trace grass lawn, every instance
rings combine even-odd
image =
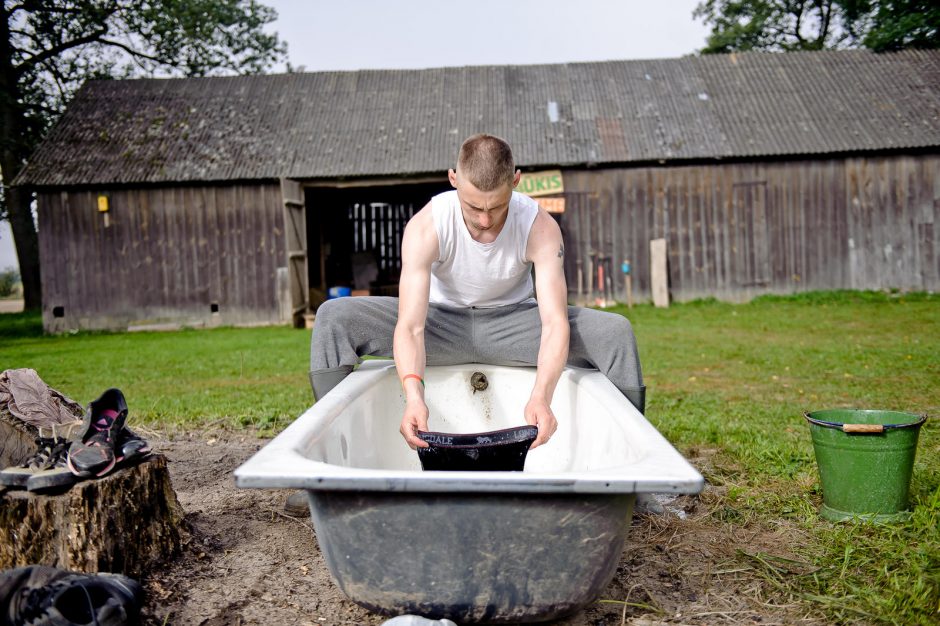
[[[711,483],[727,485],[727,495],[712,514],[723,522],[768,527],[786,519],[806,531],[807,543],[795,548],[801,558],[799,564],[742,552],[741,560],[764,575],[767,587],[790,599],[817,605],[834,621],[881,622],[899,624],[936,624],[940,619],[940,424],[931,420],[922,428],[911,488],[914,515],[907,523],[880,526],[828,523],[816,515],[822,497],[809,433],[801,412],[836,407],[888,409],[940,415],[940,295],[827,292],[788,297],[763,297],[742,306],[711,301],[691,303],[663,310],[641,307],[626,312],[638,336],[649,391],[648,418],[681,450],[702,447],[718,449],[715,468],[705,476]]]
[[[168,332],[112,333],[82,333],[60,336],[42,336],[39,317],[29,314],[0,314],[0,370],[17,367],[33,367],[49,385],[85,405],[108,387],[119,387],[127,396],[133,422],[162,427],[184,427],[209,424],[252,426],[267,430],[279,430],[299,415],[313,400],[307,376],[310,332],[286,327],[230,328]]]
[[[611,309],[630,317],[639,341],[648,393],[647,417],[682,451],[713,450],[713,461],[705,472],[709,483],[725,487],[711,514],[715,523],[767,529],[783,522],[800,528],[805,541],[789,548],[799,559],[786,559],[760,552],[741,552],[738,560],[760,578],[765,596],[801,603],[837,622],[938,623],[940,608],[940,426],[930,420],[922,430],[912,486],[913,516],[907,521],[890,525],[832,524],[817,517],[821,496],[808,428],[801,417],[802,411],[846,406],[900,410],[937,416],[940,411],[940,295],[828,292],[764,298],[738,305],[703,300],[662,310],[646,306]],[[254,428],[275,433],[301,413],[312,400],[306,375],[310,332],[281,327],[122,334],[81,333],[71,336],[45,337],[35,314],[0,314],[0,369],[31,366],[47,383],[85,405],[111,385],[126,393],[134,422],[159,427],[187,428],[207,424]]]

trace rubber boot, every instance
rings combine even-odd
[[[637,408],[640,413],[645,415],[646,386],[644,386],[637,389],[631,389],[624,392],[625,397]]]
[[[354,369],[352,365],[347,365],[334,368],[315,370],[309,373],[312,388],[315,400],[319,400],[350,374]]]
[[[284,509],[284,513],[289,516],[294,517],[301,518],[310,516],[310,507],[308,493],[304,490],[297,490],[290,494],[285,501]]]

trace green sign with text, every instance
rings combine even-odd
[[[531,197],[560,194],[564,192],[562,174],[560,170],[549,170],[539,172],[523,173],[519,184],[515,190]]]

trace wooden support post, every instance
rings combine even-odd
[[[587,274],[586,289],[588,302],[592,302],[594,299],[594,266],[593,255],[589,261],[589,266]]]
[[[623,263],[625,280],[625,288],[626,300],[628,308],[632,308],[633,304],[632,291],[632,268],[629,259],[625,259]]]
[[[579,257],[576,261],[577,271],[577,295],[578,293],[577,303],[579,306],[583,306],[583,272],[582,261]]]
[[[287,254],[288,286],[290,293],[290,306],[282,309],[282,313],[291,312],[291,320],[295,328],[304,328],[303,312],[309,309],[309,290],[308,286],[305,195],[303,186],[296,180],[281,178],[280,183],[282,196],[285,231],[285,247]]]
[[[607,301],[610,306],[615,305],[615,299],[613,279],[612,263],[610,257],[607,260],[606,285]]]
[[[668,279],[666,239],[656,239],[650,241],[651,279],[651,287],[654,305],[657,307],[669,307]]]

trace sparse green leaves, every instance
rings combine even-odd
[[[39,0],[18,4],[5,0],[3,17],[10,26],[9,54],[0,60],[0,70],[4,65],[17,82],[20,103],[28,117],[40,121],[38,132],[42,133],[83,82],[91,78],[113,77],[196,76],[258,73],[286,57],[286,46],[276,35],[265,31],[265,27],[276,19],[276,12],[254,0],[159,0],[143,2],[128,0]],[[31,133],[28,145],[33,145],[38,138]]]
[[[940,6],[932,0],[703,0],[692,15],[713,27],[702,53],[715,53],[754,50],[785,51],[866,47],[877,51],[907,48],[937,48],[940,44]]]
[[[90,79],[171,76],[197,76],[259,73],[286,57],[286,45],[264,28],[276,19],[275,11],[254,0],[3,0],[0,11],[0,191],[9,184],[83,82]],[[12,204],[0,194],[0,218],[8,218],[21,226],[17,240],[27,308],[39,307],[39,260],[36,246],[30,243],[36,236],[29,213],[29,197]]]
[[[934,0],[883,0],[877,3],[877,8],[872,18],[872,24],[864,38],[863,45],[875,51],[899,50],[905,48],[932,49],[940,47],[940,5]]]

